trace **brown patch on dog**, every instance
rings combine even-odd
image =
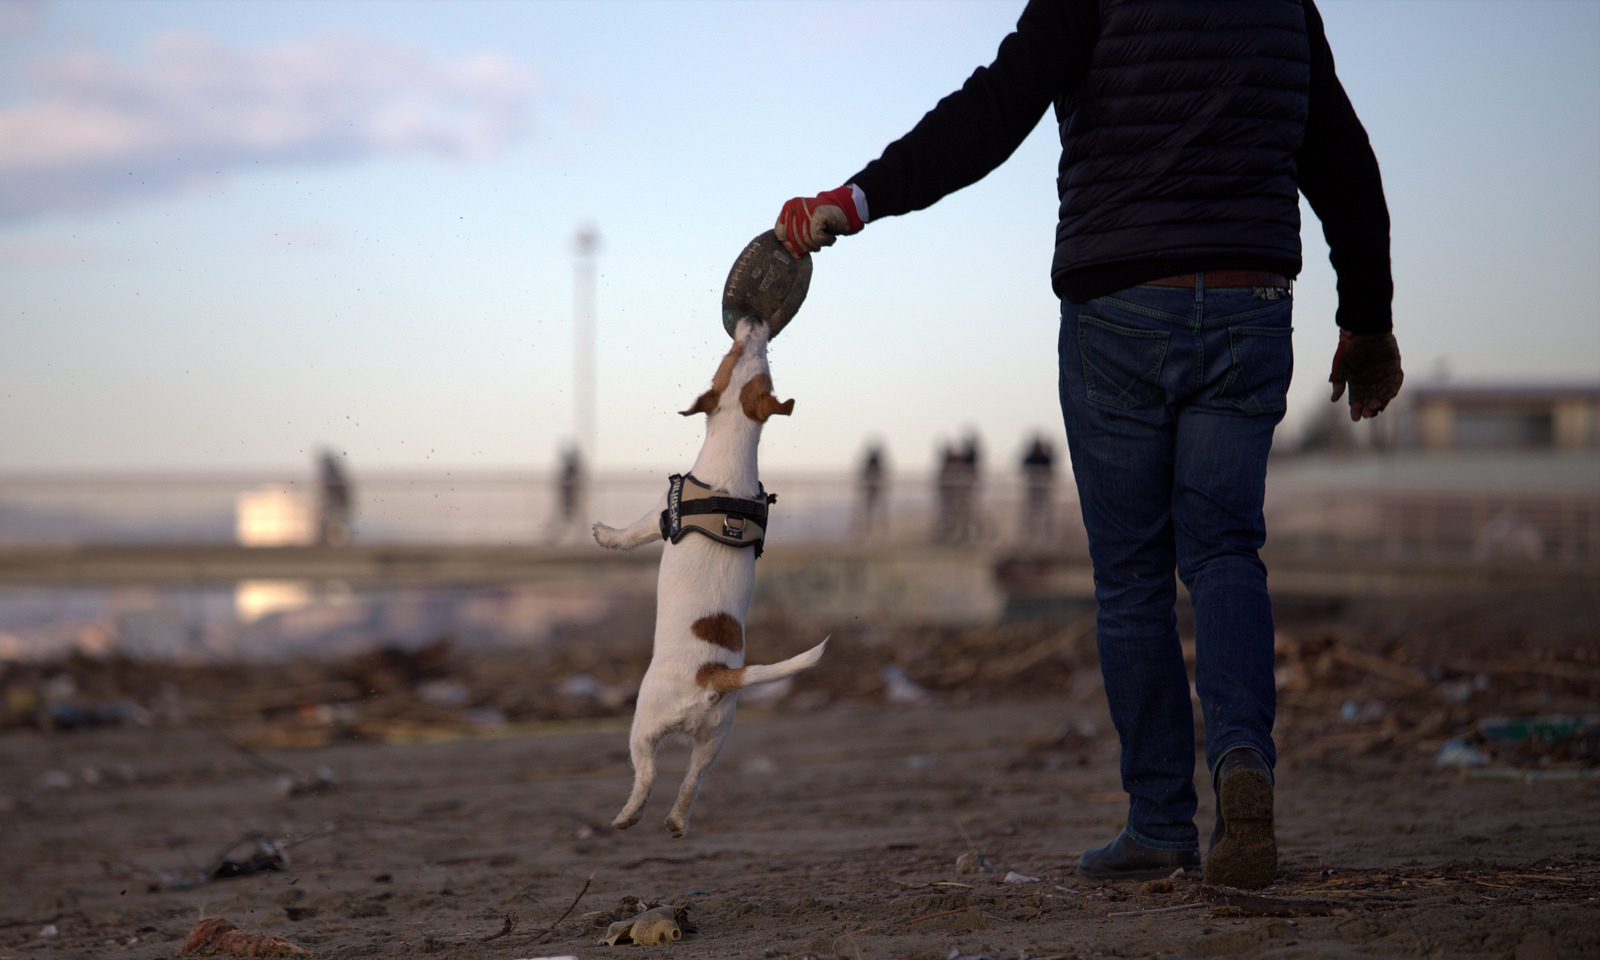
[[[774,414],[791,415],[794,404],[793,399],[780,403],[772,393],[772,384],[768,374],[760,374],[748,381],[741,390],[740,400],[743,411],[751,420],[763,424]]]
[[[740,653],[744,648],[743,628],[737,619],[728,613],[724,612],[695,620],[691,627],[693,634],[700,639],[724,648],[734,653]]]
[[[741,689],[746,667],[730,668],[726,664],[713,662],[702,665],[696,673],[696,682],[703,687],[707,687],[720,693],[725,693]]]
[[[715,410],[720,401],[721,396],[730,383],[734,367],[743,355],[743,343],[736,340],[721,362],[714,376],[711,389],[699,396],[691,407],[679,413],[684,416],[702,412],[709,414]]]

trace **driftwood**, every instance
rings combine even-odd
[[[1419,671],[1396,664],[1380,656],[1343,646],[1336,645],[1329,652],[1335,661],[1362,670],[1366,672],[1418,690],[1432,686],[1431,681]]]
[[[1347,916],[1354,912],[1350,906],[1322,900],[1296,900],[1277,898],[1211,888],[1202,888],[1202,893],[1210,907],[1212,916],[1253,917]]]

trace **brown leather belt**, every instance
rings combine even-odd
[[[1272,287],[1292,289],[1291,281],[1282,275],[1266,271],[1238,270],[1204,271],[1204,287],[1209,288],[1250,287]],[[1147,281],[1143,285],[1195,289],[1197,274],[1191,273]]]

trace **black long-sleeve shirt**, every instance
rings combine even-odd
[[[1012,155],[1053,103],[1073,110],[1072,97],[1090,68],[1101,30],[1099,0],[1030,0],[1013,32],[1003,39],[993,64],[976,70],[962,88],[942,99],[915,127],[849,180],[864,191],[872,220],[921,209],[985,176]],[[1322,20],[1312,0],[1302,0],[1310,54],[1310,78],[1303,140],[1294,155],[1298,186],[1321,221],[1338,279],[1340,326],[1355,332],[1384,332],[1392,327],[1389,218],[1377,162],[1366,134],[1336,74]],[[1200,269],[1258,268],[1296,274],[1300,266],[1297,248],[1293,257],[1256,257],[1246,262],[1222,252],[1176,259],[1159,257],[1110,264],[1068,265],[1055,279],[1057,293],[1079,302],[1138,282]]]

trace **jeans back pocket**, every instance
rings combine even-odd
[[[1248,415],[1280,413],[1286,409],[1286,395],[1292,375],[1293,355],[1290,327],[1235,326],[1229,329],[1232,364],[1219,398]]]
[[[1122,326],[1092,317],[1079,315],[1078,338],[1087,394],[1090,400],[1125,411],[1144,404],[1162,393],[1160,377],[1171,333]]]

